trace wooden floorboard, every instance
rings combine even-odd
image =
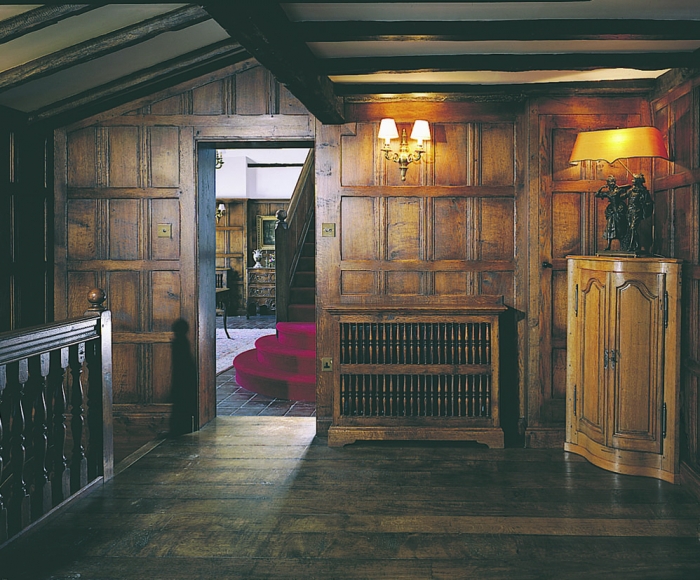
[[[594,467],[581,458],[559,450],[489,449],[474,444],[422,442],[362,443],[334,449],[314,437],[315,418],[221,417],[198,433],[164,441],[118,475],[48,523],[0,551],[0,578],[5,580],[214,579],[450,579],[541,579],[552,578],[679,579],[700,578],[700,505],[680,487],[648,478],[617,475]]]

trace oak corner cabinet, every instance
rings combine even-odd
[[[457,307],[373,307],[352,305],[330,308],[337,330],[333,349],[339,364],[331,365],[329,370],[334,373],[333,420],[328,435],[329,446],[340,446],[360,440],[470,440],[501,448],[505,445],[499,418],[499,316],[506,309],[500,296]]]
[[[568,260],[567,380],[566,435],[565,450],[581,455],[596,466],[621,474],[648,476],[676,483],[679,477],[680,304],[681,280],[681,259],[571,256]]]

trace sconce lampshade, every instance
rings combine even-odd
[[[423,141],[431,139],[430,130],[428,122],[424,120],[416,120],[414,124],[413,129],[411,135],[411,139],[414,139],[418,141],[421,146]]]
[[[586,160],[603,160],[613,164],[614,160],[638,157],[661,157],[668,160],[668,153],[660,131],[654,127],[635,127],[629,128],[583,132],[578,134],[570,159],[571,163]]]
[[[395,121],[391,118],[386,118],[381,120],[380,125],[378,136],[379,139],[384,139],[388,145],[391,139],[399,138],[397,127]]]

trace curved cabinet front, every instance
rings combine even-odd
[[[619,473],[655,477],[674,483],[678,476],[678,414],[680,354],[679,333],[681,261],[672,259],[605,257],[568,257],[569,294],[567,360],[567,426],[565,450],[581,455],[597,466]]]

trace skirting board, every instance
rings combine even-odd
[[[565,428],[539,428],[535,427],[526,429],[525,436],[525,447],[534,449],[541,448],[559,448],[563,449],[565,440]]]

